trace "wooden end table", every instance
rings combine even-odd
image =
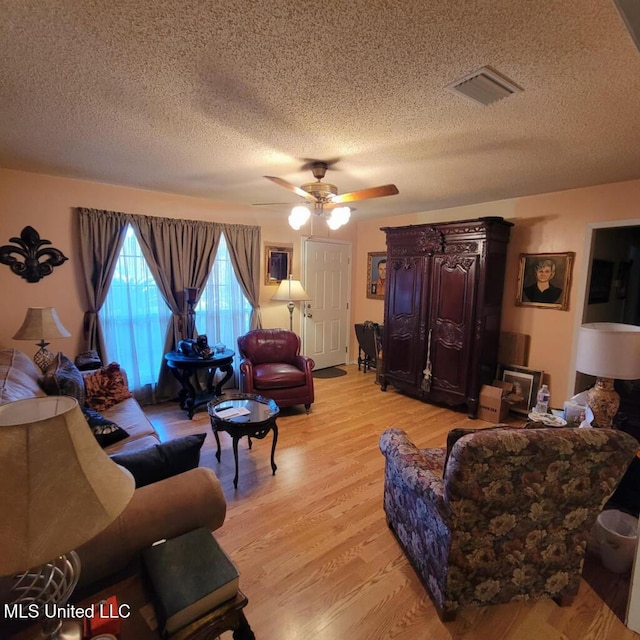
[[[212,430],[216,439],[217,447],[216,457],[219,463],[222,456],[218,431],[226,432],[232,437],[235,465],[234,487],[237,488],[238,480],[238,442],[242,437],[247,436],[250,450],[252,445],[252,438],[263,439],[269,432],[273,432],[273,439],[271,451],[271,467],[274,476],[277,469],[274,458],[278,435],[278,428],[275,420],[279,413],[279,408],[273,400],[259,395],[244,393],[227,394],[223,399],[208,402],[208,412],[210,417]],[[247,412],[242,415],[238,415],[226,417],[220,414],[229,409],[239,409]]]
[[[233,359],[235,352],[227,348],[223,352],[213,353],[209,358],[195,357],[188,357],[177,351],[171,351],[164,356],[168,366],[181,385],[181,389],[178,397],[181,408],[187,411],[190,420],[197,408],[206,404],[214,398],[224,395],[221,388],[233,376]],[[202,369],[206,369],[208,373],[206,388],[202,389],[197,376],[197,372]],[[225,373],[224,377],[216,384],[214,384],[217,369]]]
[[[122,607],[121,627],[117,640],[158,640],[162,637],[158,629],[152,629],[147,621],[150,613],[153,613],[152,600],[145,582],[140,574],[134,574],[81,600],[77,606],[86,607],[116,594],[118,605]],[[226,631],[233,631],[233,640],[255,640],[255,636],[244,614],[243,610],[248,603],[247,597],[239,590],[234,598],[223,603],[180,630],[169,636],[169,640],[211,640]],[[31,625],[12,637],[16,640],[25,640],[35,637],[39,632],[39,627]]]

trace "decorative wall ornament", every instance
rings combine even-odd
[[[43,277],[52,274],[53,268],[63,264],[68,258],[59,250],[52,247],[46,248],[40,248],[44,245],[53,244],[49,240],[41,239],[37,231],[32,226],[26,226],[22,231],[19,237],[11,237],[9,241],[19,246],[9,244],[0,246],[0,263],[8,265],[14,273],[31,283],[37,282]],[[13,257],[15,253],[20,257]]]

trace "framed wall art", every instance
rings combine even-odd
[[[574,251],[564,253],[554,253],[520,254],[520,261],[517,288],[516,305],[561,310],[568,310],[572,268],[575,255]]]
[[[387,256],[386,252],[368,252],[367,280],[367,298],[384,300],[386,288],[386,280]]]
[[[527,415],[536,402],[537,392],[541,385],[544,371],[531,369],[514,365],[505,365],[499,364],[496,379],[512,383],[513,387],[511,392],[506,398],[511,404],[511,411],[521,414]]]
[[[265,284],[268,285],[272,284],[277,285],[283,280],[286,280],[291,273],[293,248],[292,246],[277,246],[265,245]]]

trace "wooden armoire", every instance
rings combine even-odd
[[[387,244],[387,270],[381,387],[384,392],[389,384],[400,391],[427,401],[455,406],[466,404],[469,416],[476,418],[481,385],[492,383],[496,373],[507,246],[512,225],[498,216],[456,222],[414,225],[402,227],[384,227]]]

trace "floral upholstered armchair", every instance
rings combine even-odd
[[[384,507],[389,524],[433,600],[442,620],[452,620],[460,607],[548,597],[568,606],[578,590],[588,537],[597,516],[640,447],[637,441],[626,433],[610,429],[570,428],[525,429],[500,426],[488,429],[474,430],[455,429],[448,435],[448,449],[418,449],[400,429],[387,429],[380,438],[380,448],[385,457]]]

